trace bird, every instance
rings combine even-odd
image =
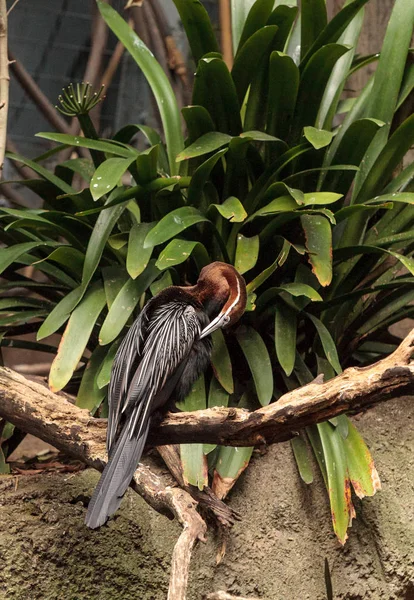
[[[192,286],[169,286],[149,300],[126,334],[117,352],[112,366],[108,392],[108,405],[107,444],[108,461],[90,501],[85,519],[86,525],[92,529],[99,528],[116,512],[129,485],[141,458],[154,414],[160,411],[173,397],[176,402],[182,400],[187,396],[196,380],[209,367],[212,345],[210,334],[220,328],[228,327],[238,321],[245,311],[247,298],[246,285],[244,279],[232,265],[220,262],[213,262],[202,269],[196,284]]]

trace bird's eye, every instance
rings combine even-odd
[[[230,316],[229,315],[225,315],[223,318],[223,323],[224,325],[228,324],[230,320]]]

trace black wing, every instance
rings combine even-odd
[[[131,328],[118,350],[113,366],[109,391],[109,411],[107,440],[109,459],[89,505],[85,523],[92,528],[100,527],[116,511],[137,467],[144,448],[149,429],[151,415],[159,406],[167,401],[186,363],[194,344],[201,332],[201,325],[199,313],[192,305],[172,301],[155,308],[149,304]]]

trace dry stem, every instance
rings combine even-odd
[[[2,174],[5,153],[7,129],[7,123],[9,100],[9,68],[7,46],[7,11],[6,0],[0,0],[0,178]]]

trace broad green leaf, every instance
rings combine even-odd
[[[250,369],[255,385],[257,396],[261,405],[266,406],[271,401],[273,394],[273,376],[270,357],[266,346],[260,334],[250,327],[241,327],[236,331],[236,336]]]
[[[404,72],[408,51],[412,37],[414,22],[414,6],[411,0],[395,0],[382,47],[379,61],[375,74],[373,87],[368,106],[364,116],[377,118],[386,123],[391,124],[399,93]]]
[[[184,144],[182,133],[180,115],[175,96],[168,79],[162,67],[151,52],[128,24],[124,20],[109,4],[98,1],[98,7],[102,16],[113,32],[123,44],[143,72],[155,97],[161,117],[165,135],[171,175],[178,174],[178,167],[176,163],[176,157],[183,148]]]
[[[328,205],[337,202],[341,197],[342,199],[342,194],[340,194],[329,192],[317,192],[313,193],[304,193],[304,205]]]
[[[232,138],[231,136],[223,133],[215,132],[209,132],[202,136],[180,153],[177,157],[177,162],[197,157],[209,153],[213,152],[225,145],[228,145]]]
[[[257,0],[252,6],[245,21],[238,45],[237,56],[243,46],[250,37],[265,26],[270,15],[273,9],[274,0]]]
[[[239,273],[243,274],[253,268],[256,264],[259,252],[259,237],[258,235],[251,237],[246,237],[238,233],[235,260],[235,266]]]
[[[5,327],[17,324],[22,324],[26,323],[34,318],[39,318],[44,316],[47,314],[47,310],[45,308],[41,309],[36,309],[24,311],[11,312],[10,310],[0,311],[0,314],[5,313],[5,316],[0,316],[0,327]]]
[[[216,496],[220,499],[224,499],[241,474],[247,467],[254,449],[253,447],[221,447],[217,458],[215,471],[213,480],[212,489]]]
[[[208,478],[207,461],[203,450],[203,444],[181,444],[180,447],[181,460],[183,469],[183,477],[186,484],[194,485],[201,490],[208,485]],[[201,376],[194,384],[190,392],[183,402],[177,403],[177,407],[181,410],[189,411],[198,410],[202,410],[206,408],[206,397],[204,376]]]
[[[231,358],[227,346],[222,330],[217,330],[212,334],[213,348],[211,357],[211,361],[214,374],[220,384],[228,394],[233,394],[234,389]]]
[[[339,58],[347,52],[349,49],[337,44],[329,44],[324,46],[314,54],[304,68],[300,82],[292,128],[291,138],[294,142],[298,141],[302,133],[303,128],[307,126],[315,126],[320,103],[333,68]]]
[[[85,290],[91,280],[100,262],[105,246],[114,226],[117,223],[125,208],[125,205],[118,205],[112,207],[107,210],[100,212],[90,236],[88,245],[85,256],[84,266],[82,274],[82,285]],[[108,202],[112,201],[110,196]]]
[[[273,45],[273,49],[277,51],[284,51],[288,40],[293,28],[295,20],[298,14],[298,9],[296,0],[289,0],[282,3],[276,2],[276,6],[269,18],[267,22],[268,25],[276,25],[278,29]]]
[[[43,339],[56,332],[68,319],[71,313],[74,309],[81,299],[84,292],[83,288],[80,286],[70,292],[57,304],[44,321],[40,327],[37,333],[36,339],[39,340]]]
[[[323,349],[325,353],[326,357],[333,368],[338,375],[343,372],[340,364],[336,347],[331,335],[325,325],[317,318],[313,314],[305,313],[314,325],[317,331],[322,344]]]
[[[31,168],[43,178],[50,183],[60,190],[64,193],[72,193],[76,191],[63,180],[58,177],[54,175],[47,169],[35,162],[17,154],[6,152],[6,157],[12,160],[23,164]]]
[[[210,207],[214,207],[221,215],[223,217],[229,221],[238,223],[242,222],[247,218],[247,214],[241,202],[236,197],[232,196],[225,200],[222,204],[214,204]]]
[[[99,338],[99,344],[105,345],[113,341],[120,333],[132,314],[141,296],[149,287],[154,280],[159,276],[160,272],[155,265],[155,260],[152,260],[142,274],[136,279],[129,279],[124,285],[116,297],[108,312],[100,331]]]
[[[109,347],[109,351],[107,348],[102,348],[106,353],[103,359],[102,359],[100,367],[97,374],[96,381],[97,386],[101,389],[108,385],[110,381],[112,367],[115,356],[118,349],[122,340],[119,338]]]
[[[71,316],[62,338],[57,355],[52,363],[49,378],[49,386],[52,391],[56,392],[64,388],[71,378],[82,356],[91,334],[96,321],[106,302],[105,293],[101,283],[97,283],[92,285],[79,305],[76,307]]]
[[[243,102],[245,96],[252,79],[256,72],[257,65],[270,49],[277,31],[277,26],[265,26],[254,33],[246,42],[236,56],[234,64],[231,73],[235,86],[240,107]]]
[[[330,501],[333,525],[334,531],[338,538],[339,542],[343,545],[347,538],[347,529],[351,524],[354,511],[352,504],[346,455],[344,447],[344,441],[337,429],[328,423],[321,423],[317,425],[324,454],[327,473],[327,485]]]
[[[301,479],[307,484],[313,483],[313,472],[311,460],[308,448],[304,439],[301,435],[295,437],[291,440],[291,444],[293,451],[295,459],[299,472]]]
[[[101,271],[104,284],[107,305],[109,310],[110,309],[115,299],[124,285],[129,279],[127,272],[123,269],[118,266],[113,266],[103,267]]]
[[[220,159],[229,150],[226,148],[221,150],[220,150],[201,164],[195,171],[192,176],[188,191],[188,205],[197,207],[200,203],[203,189],[210,176],[210,174],[214,167]]]
[[[181,21],[186,33],[187,38],[190,45],[192,54],[196,65],[201,58],[206,54],[212,52],[219,52],[219,48],[207,11],[199,0],[194,0],[191,2],[184,0],[173,0],[176,7],[180,15]]]
[[[327,146],[331,143],[333,136],[333,132],[320,129],[310,126],[304,128],[304,134],[305,138],[309,141],[316,150],[320,149]]]
[[[35,241],[37,242],[25,242],[20,244],[16,244],[12,246],[5,248],[0,248],[0,274],[23,255],[32,250],[39,247],[46,247],[55,246],[60,244],[53,242]]]
[[[372,198],[381,191],[385,184],[391,176],[394,170],[399,164],[414,143],[414,115],[412,115],[403,122],[393,134],[388,141],[371,168],[358,192],[353,199],[354,202],[362,203],[367,200]]]
[[[269,69],[269,103],[267,117],[267,130],[270,134],[275,135],[285,140],[287,137],[291,126],[297,98],[299,86],[299,70],[291,58],[281,52],[273,52],[270,56]]]
[[[134,279],[142,273],[146,267],[152,255],[153,247],[144,248],[144,241],[149,231],[153,228],[154,224],[152,223],[137,223],[131,228],[129,236],[126,264],[127,271],[131,278]]]
[[[169,171],[167,154],[163,143],[159,133],[149,126],[138,124],[130,124],[120,129],[113,138],[114,141],[119,141],[122,143],[129,143],[137,132],[141,132],[145,137],[151,146],[158,146],[159,150],[159,157],[158,155],[160,169],[166,173]]]
[[[99,151],[128,159],[136,157],[138,155],[138,151],[131,146],[127,147],[113,142],[109,140],[97,140],[79,136],[72,136],[68,134],[42,132],[35,135],[38,137],[70,146],[87,148],[93,150]],[[65,192],[68,193],[76,191],[71,188]]]
[[[213,58],[205,57],[199,61],[194,83],[193,94],[193,104],[203,106],[209,113],[213,121],[217,131],[231,135],[239,135],[242,129],[240,113],[240,105],[238,101],[237,92],[234,83],[227,66],[224,61],[218,58]]]
[[[233,49],[233,54],[236,54],[239,45],[242,32],[244,28],[245,22],[251,8],[255,1],[256,0],[231,0],[232,33]]]
[[[332,279],[332,236],[331,227],[329,221],[321,215],[302,215],[301,221],[305,234],[306,242],[306,246],[308,253],[308,259],[312,267],[312,272],[315,274],[322,286],[328,286]]]
[[[325,161],[327,167],[333,160],[338,164],[350,164],[359,166],[368,148],[375,136],[379,128],[383,126],[383,122],[373,119],[359,119],[349,126],[336,149],[332,146],[328,149]],[[355,173],[322,171],[321,174],[318,187],[322,187],[324,180],[329,189],[334,189],[339,192],[343,193],[347,192],[355,175]]]
[[[156,179],[158,175],[158,167],[159,145],[155,145],[141,152],[136,159],[135,165],[135,169],[133,172],[136,182],[141,185],[145,185]]]
[[[327,25],[327,14],[324,0],[302,0],[301,9],[301,15],[302,19],[301,28],[301,53],[302,61],[316,40]]]
[[[326,22],[323,28],[317,36],[309,49],[306,53],[302,53],[303,60],[301,66],[303,66],[317,50],[328,44],[337,42],[340,37],[348,26],[368,0],[356,0],[352,2],[348,2],[329,22]],[[312,9],[310,5],[308,9]],[[304,22],[304,27],[306,26]]]
[[[208,110],[204,106],[194,105],[183,107],[182,114],[187,126],[188,133],[187,144],[193,143],[194,142],[205,134],[214,131],[215,127],[213,120]]]
[[[251,215],[247,221],[248,222],[258,217],[262,217],[283,212],[288,212],[297,210],[299,206],[296,200],[295,200],[289,195],[281,196],[273,200],[268,204],[261,208],[257,211]]]
[[[297,326],[297,312],[294,310],[283,301],[279,301],[275,303],[276,310],[275,315],[275,342],[276,354],[280,365],[288,377],[291,375],[295,364],[296,350]]]
[[[4,311],[6,309],[14,309],[21,307],[39,307],[46,308],[49,304],[43,299],[31,297],[20,297],[6,296],[0,298],[0,311]],[[18,283],[15,284],[18,286]]]
[[[68,169],[81,176],[85,181],[89,183],[95,171],[95,168],[92,161],[88,159],[84,158],[78,158],[74,159],[70,159],[58,165],[60,168],[64,168]]]
[[[134,157],[126,158],[127,159],[115,157],[117,158],[109,158],[99,165],[94,174],[91,180],[90,188],[92,196],[95,201],[112,191],[112,190],[120,181],[125,172],[134,160]]]
[[[34,265],[44,261],[53,261],[67,268],[75,277],[79,278],[81,273],[82,273],[84,261],[84,254],[77,249],[70,246],[65,245],[54,250],[45,258],[35,262]]]
[[[397,315],[400,310],[410,305],[414,299],[414,292],[410,291],[405,293],[398,291],[392,295],[394,296],[388,297],[384,302],[379,302],[376,306],[376,311],[374,315],[366,319],[363,324],[358,329],[358,335],[363,335],[375,331],[376,329],[384,327],[390,317]],[[412,263],[414,266],[414,261],[412,258]]]
[[[175,238],[162,250],[157,260],[156,265],[158,269],[163,270],[184,262],[188,259],[198,242]]]
[[[173,282],[170,271],[166,270],[163,274],[150,285],[150,291],[153,297],[166,288],[172,286]]]
[[[357,496],[360,498],[367,496],[373,496],[377,491],[381,489],[381,483],[370,452],[361,435],[351,421],[349,421],[348,428],[348,435],[344,442],[349,475],[352,485]]]
[[[174,237],[192,225],[203,222],[210,222],[198,210],[192,207],[186,206],[172,211],[162,218],[149,232],[146,237],[144,243],[144,249],[152,247],[162,243]]]
[[[99,346],[98,345],[93,352],[89,360],[83,375],[75,404],[81,408],[88,409],[92,414],[100,406],[106,394],[106,390],[98,386],[97,378],[107,350]]]

